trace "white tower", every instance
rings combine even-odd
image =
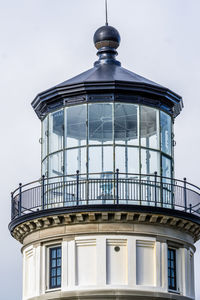
[[[182,109],[182,98],[168,89],[146,79],[123,68],[115,58],[120,41],[120,35],[115,28],[107,25],[98,29],[94,36],[94,42],[98,52],[99,60],[95,63],[93,68],[38,95],[31,104],[42,123],[42,179],[20,187],[12,194],[12,218],[9,228],[12,236],[22,243],[23,263],[23,300],[75,299],[194,299],[194,243],[200,238],[200,199],[199,188],[184,181],[174,179],[173,135],[173,122]]]

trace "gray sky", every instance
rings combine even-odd
[[[0,73],[1,115],[0,119],[1,149],[0,161],[1,171],[1,234],[0,261],[1,269],[0,274],[1,300],[21,300],[22,262],[19,243],[11,238],[7,229],[7,225],[10,219],[10,191],[15,189],[19,182],[26,183],[40,178],[40,123],[32,109],[30,104],[37,93],[65,80],[91,67],[96,59],[96,50],[93,45],[93,35],[96,29],[104,24],[104,0],[0,0]],[[118,59],[122,62],[122,66],[172,89],[183,97],[185,108],[177,118],[175,126],[175,139],[177,143],[175,150],[175,159],[176,177],[181,179],[185,177],[194,184],[200,185],[200,157],[199,153],[200,141],[200,119],[199,115],[200,105],[199,95],[200,71],[200,0],[109,0],[109,23],[119,30],[122,40]],[[199,277],[200,261],[200,244],[196,243],[197,251],[195,260],[196,278]],[[199,282],[196,286],[196,300],[200,299],[200,287]]]

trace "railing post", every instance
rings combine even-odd
[[[188,179],[184,178],[184,200],[185,212],[187,212],[187,188],[186,190],[187,181],[186,180]]]
[[[189,205],[190,209],[189,207],[190,213],[192,213],[192,204]]]
[[[163,191],[163,177],[161,173],[160,180],[160,199],[161,207],[163,207],[163,202],[164,198]]]
[[[157,172],[154,172],[154,183],[155,197],[155,206],[157,206]]]
[[[78,207],[79,203],[79,170],[77,170],[76,173],[77,174],[76,179],[76,193],[77,191],[76,198],[76,204]]]
[[[19,183],[19,196],[18,211],[18,215],[21,216],[22,201],[22,183]]]
[[[42,175],[42,210],[46,209],[45,208],[45,175]]]
[[[118,206],[119,202],[119,169],[116,169],[116,203]]]

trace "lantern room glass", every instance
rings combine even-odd
[[[51,113],[43,120],[42,129],[42,175],[49,177],[75,175],[78,169],[80,176],[84,173],[84,178],[94,177],[101,178],[103,173],[110,174],[116,171],[117,168],[125,177],[126,173],[135,178],[141,174],[154,176],[155,171],[159,175],[172,177],[171,165],[173,165],[172,148],[172,120],[170,115],[158,109],[138,104],[105,102],[103,103],[92,103],[69,106]]]
[[[51,153],[62,149],[63,148],[63,144],[64,126],[64,111],[62,110],[60,110],[50,114],[49,121],[49,135],[48,133],[49,139],[49,152]]]
[[[46,117],[42,123],[42,137],[41,142],[42,140],[42,159],[43,159],[48,155],[48,151],[47,147],[48,143],[48,117]]]
[[[159,111],[156,109],[150,107],[142,106],[141,105],[140,122],[140,129],[141,141],[141,145],[147,148],[150,148],[159,149]]]
[[[138,105],[117,103],[115,104],[114,117],[114,129],[115,143],[119,144],[132,145],[139,145],[139,134],[138,130],[139,126],[138,122],[139,116],[138,118],[139,109]]]
[[[161,121],[161,150],[166,153],[166,154],[171,155],[172,141],[172,127],[171,120],[170,116],[165,113],[161,111],[160,113]]]
[[[102,103],[100,104],[89,104],[88,114],[89,112],[88,121],[88,142],[91,146],[93,144],[97,145],[101,145],[112,144],[113,142],[113,104],[109,103]]]
[[[85,105],[79,105],[77,106],[73,106],[66,108],[65,112],[65,148],[69,148],[78,147],[85,145],[86,145],[86,141],[87,137],[86,132],[87,112],[87,106]]]

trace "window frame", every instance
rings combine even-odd
[[[57,245],[48,246],[47,249],[47,269],[46,267],[47,273],[46,280],[47,286],[47,290],[54,290],[61,289],[62,283],[62,245],[60,244],[55,244]],[[52,268],[51,267],[51,251],[56,249],[60,249],[61,253],[61,256],[59,257],[57,257],[57,253],[56,256],[56,261],[60,257],[61,262],[61,263],[60,267],[59,265],[58,267],[56,262],[56,271],[59,266],[60,269],[60,285],[52,286],[51,283],[51,277],[52,279],[51,272]],[[56,282],[58,276],[56,274]]]
[[[167,274],[168,284],[168,289],[169,291],[177,293],[179,289],[178,288],[177,268],[177,249],[169,246],[168,248],[167,255],[167,267],[168,265],[167,270],[168,270]],[[170,257],[170,261],[172,261],[174,262],[174,268],[170,267],[172,266],[169,267],[169,251],[172,252],[173,252],[173,257],[174,257],[173,261],[171,258],[171,254]],[[171,275],[171,271],[174,271],[174,286],[171,285],[169,278],[172,279],[173,277]],[[169,274],[169,269],[170,271],[170,277]]]

